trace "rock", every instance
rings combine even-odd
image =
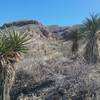
[[[18,21],[10,23],[5,24],[0,28],[2,29],[14,26],[19,27],[26,25],[32,24],[41,26],[43,25],[39,22],[35,20],[26,20],[22,21]]]

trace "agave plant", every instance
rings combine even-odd
[[[97,32],[100,28],[100,16],[96,14],[97,15],[91,15],[90,18],[86,18],[86,20],[84,24],[86,28],[88,33],[89,33],[88,42],[86,48],[86,50],[84,56],[88,63],[92,63],[96,64],[99,58],[98,48],[97,39]]]
[[[20,58],[23,53],[27,53],[28,50],[27,45],[28,44],[30,39],[27,34],[18,32],[16,31],[11,31],[13,32],[8,32],[5,34],[6,33],[1,34],[0,39],[0,100],[10,100],[9,93],[12,83],[12,82],[10,81],[14,79],[15,71],[14,66],[15,62],[17,62]]]

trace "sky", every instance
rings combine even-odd
[[[85,20],[84,19],[90,15],[90,13],[100,13],[100,0],[0,0],[0,25],[14,21],[25,20],[31,20],[29,19],[37,20],[45,25],[55,25],[68,26],[83,23],[81,22]]]

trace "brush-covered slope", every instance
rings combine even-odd
[[[1,27],[2,32],[3,31],[8,30],[14,30],[27,33],[31,38],[31,43],[27,46],[29,46],[29,50],[28,52],[18,64],[16,64],[16,78],[11,91],[11,100],[62,100],[84,100],[84,98],[87,100],[100,100],[99,94],[100,92],[99,88],[100,84],[100,70],[98,66],[88,65],[86,64],[84,59],[82,55],[83,54],[86,43],[87,42],[83,39],[79,41],[79,52],[78,50],[79,55],[77,58],[73,57],[72,53],[71,52],[72,43],[71,36],[71,30],[76,29],[74,28],[78,27],[82,29],[82,26],[78,25],[79,26],[65,27],[67,26],[62,27],[58,26],[45,26],[39,22],[37,21],[31,20],[27,20],[29,21],[21,21],[5,24]]]

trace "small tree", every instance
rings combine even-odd
[[[15,69],[14,65],[18,60],[22,54],[27,52],[28,49],[27,46],[26,46],[29,40],[28,36],[26,35],[28,34],[21,33],[14,31],[12,32],[10,32],[6,34],[5,33],[0,35],[0,100],[10,100],[10,96],[9,95],[10,89],[13,83],[15,75]]]
[[[88,63],[92,63],[96,64],[99,58],[98,46],[97,41],[97,35],[96,34],[100,26],[100,16],[96,15],[91,15],[90,18],[86,18],[86,20],[84,24],[86,28],[88,33],[89,33],[88,42],[86,46],[86,48],[84,56],[86,60]]]

